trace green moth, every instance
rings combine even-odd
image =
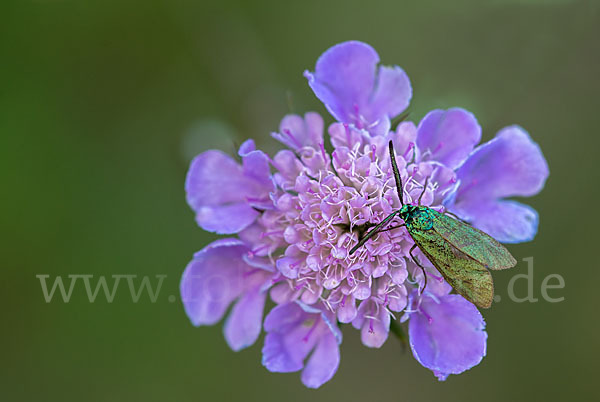
[[[516,261],[506,248],[492,237],[462,221],[440,213],[428,207],[419,204],[427,186],[427,179],[417,205],[408,205],[403,203],[403,190],[401,178],[397,165],[392,141],[389,141],[389,151],[398,194],[401,204],[401,209],[394,211],[361,238],[358,244],[349,251],[351,255],[377,233],[399,227],[405,226],[415,243],[410,250],[410,254],[414,261],[423,271],[426,285],[427,278],[424,267],[412,253],[417,246],[452,287],[466,299],[481,308],[490,308],[494,295],[493,282],[490,270],[499,270],[515,267]],[[384,229],[397,215],[404,221],[404,224]]]

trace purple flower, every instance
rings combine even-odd
[[[317,388],[331,379],[337,370],[340,361],[339,346],[342,340],[342,335],[337,326],[334,314],[318,305],[310,306],[300,302],[289,302],[276,306],[267,316],[264,323],[264,328],[267,333],[263,350],[263,365],[272,372],[293,372],[302,370],[301,380],[306,386],[312,388]],[[312,351],[311,355],[305,365],[305,360]]]
[[[359,241],[359,235],[400,207],[386,144],[392,139],[402,179],[405,203],[415,203],[422,193],[421,203],[439,211],[449,210],[505,243],[531,240],[537,231],[537,214],[530,207],[505,199],[514,196],[531,196],[540,191],[548,175],[548,167],[538,147],[520,127],[506,127],[491,141],[478,147],[482,131],[474,115],[460,108],[429,112],[418,125],[405,120],[390,132],[390,120],[405,109],[412,94],[407,76],[399,67],[377,67],[378,56],[370,46],[359,42],[347,42],[332,47],[320,57],[314,73],[305,73],[312,89],[338,121],[327,127],[333,152],[326,152],[323,119],[315,113],[285,116],[273,137],[287,147],[270,158],[248,141],[240,148],[241,165],[219,151],[207,151],[193,160],[186,183],[187,198],[201,228],[218,233],[236,233],[239,238],[216,241],[197,254],[184,273],[181,289],[187,314],[195,325],[212,325],[222,318],[230,304],[235,303],[224,327],[227,341],[234,351],[253,344],[259,333],[267,293],[276,306],[268,313],[262,328],[267,332],[263,349],[263,365],[272,372],[302,371],[302,382],[309,387],[318,387],[333,377],[339,363],[340,323],[351,323],[359,332],[364,346],[379,348],[387,341],[392,319],[408,320],[410,343],[416,359],[442,380],[477,365],[485,354],[487,336],[481,315],[473,305],[455,293],[431,265],[427,270],[428,286],[422,296],[416,290],[425,284],[424,274],[408,254],[414,242],[403,226],[377,234],[351,256],[348,251]],[[417,252],[422,262],[428,260]]]
[[[180,286],[181,294],[186,313],[194,325],[212,325],[219,321],[233,301],[237,300],[226,322],[224,331],[227,342],[233,350],[239,350],[253,344],[260,334],[263,311],[266,298],[265,284],[269,284],[273,275],[268,264],[247,263],[244,256],[249,250],[239,239],[222,239],[212,243],[194,255],[194,259],[189,264],[184,272]]]
[[[332,115],[340,122],[351,123],[357,127],[367,129],[373,134],[384,134],[390,129],[390,119],[398,115],[406,109],[412,96],[412,89],[407,74],[399,67],[377,66],[379,59],[377,52],[367,44],[356,41],[352,41],[339,44],[329,49],[318,59],[314,74],[306,70],[304,74],[315,94],[325,105]]]
[[[239,154],[243,160],[243,166],[239,165],[234,159],[219,151],[213,150],[202,153],[193,160],[187,176],[185,185],[188,203],[196,213],[196,220],[203,229],[221,234],[230,234],[237,233],[252,223],[259,215],[255,208],[268,207],[269,193],[273,188],[269,172],[268,157],[261,151],[255,150],[254,141],[248,140],[240,148]]]
[[[459,295],[453,294],[442,295],[438,297],[427,291],[422,298],[418,296],[418,291],[414,290],[411,294],[407,316],[410,316],[409,327],[409,336],[411,348],[416,359],[425,367],[433,371],[436,377],[441,381],[445,380],[449,374],[459,374],[478,364],[486,354],[486,345],[487,335],[483,318],[475,306]]]
[[[501,130],[494,139],[478,147],[456,173],[461,184],[452,200],[448,204],[449,209],[500,241],[507,243],[517,243],[532,240],[537,232],[538,214],[533,208],[515,201],[503,200],[507,197],[520,196],[525,197],[535,195],[542,189],[549,174],[548,166],[538,145],[532,142],[527,132],[517,126],[510,126]]]

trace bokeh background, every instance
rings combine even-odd
[[[598,170],[600,107],[600,2],[557,0],[501,1],[243,1],[20,0],[2,2],[0,14],[0,163],[2,243],[0,400],[7,401],[323,401],[339,400],[468,401],[595,400],[598,396],[599,353]],[[526,128],[543,149],[552,173],[543,193],[526,201],[540,211],[541,223],[536,241],[509,247],[518,259],[534,256],[533,291],[538,303],[513,303],[506,298],[509,278],[527,270],[522,261],[515,270],[495,273],[497,293],[505,298],[485,312],[489,332],[488,355],[478,367],[440,383],[391,337],[380,351],[361,347],[358,332],[346,328],[340,368],[335,378],[316,392],[302,387],[298,374],[270,374],[259,364],[262,339],[249,349],[235,354],[224,343],[221,326],[192,328],[177,297],[180,274],[194,253],[216,237],[199,230],[184,199],[183,183],[192,156],[211,147],[229,151],[249,137],[271,153],[279,147],[269,136],[285,113],[316,110],[328,116],[301,76],[330,45],[357,38],[375,46],[385,64],[398,64],[408,72],[414,89],[410,118],[418,121],[429,109],[462,106],[476,113],[487,141],[504,125],[517,123]],[[167,275],[156,304],[144,296],[134,304],[123,283],[112,304],[102,298],[91,304],[78,284],[69,303],[44,301],[37,274],[150,275]],[[548,274],[562,274],[566,287],[549,293],[566,300],[553,304],[541,300],[540,285]],[[526,295],[526,281],[517,281],[516,295]]]

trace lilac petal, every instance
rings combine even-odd
[[[243,174],[243,169],[230,157],[219,151],[211,150],[198,155],[192,162],[188,172],[185,185],[187,202],[197,214],[197,222],[203,229],[223,234],[235,233],[246,227],[256,218],[257,214],[246,202],[246,194],[257,194],[261,192],[259,184]],[[224,176],[228,180],[223,180]]]
[[[338,368],[340,360],[340,355],[339,346],[335,336],[332,333],[326,332],[321,337],[307,364],[302,373],[301,378],[304,385],[310,388],[318,388],[333,377]]]
[[[242,259],[242,254],[248,252],[248,248],[240,241],[236,239],[223,239],[212,243],[197,253],[184,271],[180,285],[182,299],[186,313],[195,326],[214,324],[221,319],[231,302],[239,296],[242,291],[243,273],[248,267]]]
[[[275,307],[266,317],[264,327],[267,334],[262,352],[263,356],[262,364],[269,370],[275,372],[286,372],[297,371],[303,368],[302,380],[307,387],[317,388],[333,376],[339,364],[339,345],[341,341],[341,332],[337,326],[334,314],[325,310],[323,306],[311,306],[298,302],[290,302]],[[311,356],[305,367],[304,360],[312,352]]]
[[[293,279],[297,278],[299,273],[298,262],[298,258],[284,256],[280,258],[276,261],[276,267],[282,274],[288,278]]]
[[[397,155],[402,157],[405,160],[411,160],[414,153],[419,150],[416,148],[417,128],[413,122],[407,121],[403,121],[396,126],[396,131],[391,133],[390,139],[392,139]],[[383,157],[386,157],[385,152],[387,149],[383,146],[384,153]]]
[[[537,212],[529,207],[513,201],[500,201],[505,197],[534,195],[542,189],[549,173],[548,166],[538,145],[532,141],[527,133],[518,126],[511,126],[500,131],[494,139],[478,147],[464,164],[457,171],[460,185],[454,198],[447,201],[448,208],[475,226],[502,242],[515,243],[532,240],[536,234],[538,221]]]
[[[390,316],[385,309],[380,306],[378,307],[375,301],[370,299],[361,302],[358,308],[356,317],[352,322],[353,327],[357,329],[361,329],[361,341],[365,346],[373,348],[378,348],[382,346],[388,338],[390,323]]]
[[[515,201],[482,201],[478,203],[469,204],[469,209],[463,212],[463,209],[454,208],[458,214],[467,218],[476,227],[493,237],[500,242],[507,243],[519,243],[533,240],[537,232],[538,226],[538,214],[533,208]]]
[[[370,142],[370,134],[365,130],[356,128],[355,126],[344,123],[333,123],[328,128],[331,143],[335,149],[333,153],[343,151],[337,148],[345,147],[351,150],[357,143],[361,147]]]
[[[453,169],[459,166],[468,156],[479,142],[481,137],[481,129],[474,115],[464,109],[456,108],[445,110],[434,110],[428,113],[420,122],[418,128],[417,145],[423,158],[440,162],[448,167]]]
[[[340,122],[353,123],[359,128],[379,126],[373,133],[384,135],[389,127],[389,119],[394,117],[405,109],[412,95],[410,83],[404,71],[398,67],[381,67],[376,81],[377,65],[380,57],[372,47],[364,43],[356,41],[350,41],[333,46],[321,55],[317,62],[314,74],[306,71],[305,75],[316,96],[322,101],[333,116]]]
[[[335,45],[323,53],[317,61],[314,75],[307,71],[305,75],[316,96],[321,100],[336,119],[343,122],[350,122],[355,112],[355,105],[362,106],[366,103],[366,99],[371,93],[374,87],[376,67],[380,57],[372,47],[364,43],[356,41],[350,41]]]
[[[357,314],[357,311],[355,297],[351,294],[344,297],[340,303],[337,308],[337,316],[338,320],[342,323],[349,323],[353,321]]]
[[[418,307],[418,312],[410,314],[409,331],[410,345],[415,358],[425,367],[433,371],[440,380],[444,380],[449,374],[459,374],[477,365],[486,354],[486,345],[487,335],[483,318],[475,306],[459,295],[451,294],[435,299],[426,296],[422,297],[420,305],[415,306],[417,297],[413,291],[412,298],[412,308]]]
[[[495,199],[516,196],[531,196],[537,194],[543,187],[549,172],[547,163],[538,145],[532,141],[527,132],[518,126],[511,126],[501,130],[494,139],[478,147],[457,171],[458,178],[461,182],[456,198],[454,202],[458,205],[463,202]]]
[[[247,156],[250,153],[256,150],[256,146],[254,140],[250,139],[244,141],[240,147],[238,151],[238,155],[241,157]]]
[[[317,339],[310,331],[311,327],[319,316],[307,313],[296,303],[292,302],[274,307],[265,318],[264,328],[267,333],[262,351],[263,356],[262,363],[270,372],[291,372],[301,370],[304,365],[303,361],[314,346]]]
[[[260,335],[264,307],[266,296],[266,292],[261,291],[260,287],[255,289],[244,294],[235,305],[232,310],[226,321],[224,329],[225,339],[232,350],[237,351],[252,345]]]
[[[408,77],[402,68],[396,66],[390,67],[382,65],[379,69],[378,78],[375,91],[373,95],[369,109],[371,115],[369,121],[374,123],[382,114],[389,119],[393,118],[401,113],[408,107],[412,94],[412,88]],[[381,134],[386,134],[388,130],[384,130]]]
[[[197,212],[196,219],[197,223],[202,229],[219,234],[230,234],[237,233],[249,226],[258,217],[259,213],[245,202],[241,202],[222,206],[207,206],[199,208]]]
[[[292,334],[283,334],[279,332],[271,332],[266,335],[262,352],[262,363],[270,372],[293,372],[301,370],[304,365],[303,360],[308,354],[310,350],[307,346],[314,346],[307,343],[298,343],[302,340],[297,328]],[[304,345],[304,348],[296,348],[295,345]]]
[[[331,311],[321,306],[320,312],[322,321],[327,325],[328,331],[333,334],[338,344],[342,344],[342,333],[338,326],[335,314]],[[296,303],[300,304],[305,311],[310,311],[307,309],[313,309],[313,306],[303,306],[303,303],[298,302]]]
[[[265,319],[264,324],[264,328],[266,332],[279,331],[284,331],[298,322],[305,316],[303,310],[295,303],[291,302],[275,306],[269,313]]]
[[[187,175],[185,187],[188,202],[192,209],[196,210],[205,205],[218,205],[234,201],[239,201],[242,199],[239,195],[241,190],[247,190],[251,188],[250,184],[243,174],[242,168],[234,159],[219,151],[211,150],[198,155],[192,162]],[[224,181],[222,177],[226,177],[229,179]]]
[[[238,153],[242,158],[243,164],[243,170],[245,177],[252,179],[259,185],[264,188],[265,193],[273,187],[270,177],[269,157],[265,153],[259,150],[255,150],[255,145],[253,140],[247,140],[241,146]],[[251,196],[255,194],[247,194]]]
[[[323,135],[324,123],[322,118],[318,113],[310,112],[305,114],[304,118],[297,115],[288,115],[284,117],[280,124],[279,133],[272,133],[272,137],[286,145],[292,149],[297,150],[307,146],[318,149],[320,144],[323,144]]]
[[[388,337],[390,325],[390,315],[382,309],[381,313],[379,314],[378,319],[366,318],[361,330],[361,340],[364,345],[371,348],[380,348],[384,344]]]

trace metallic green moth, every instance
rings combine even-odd
[[[395,227],[405,226],[415,243],[410,252],[411,257],[423,271],[426,285],[427,278],[424,267],[412,253],[417,246],[452,287],[466,299],[481,308],[487,308],[491,306],[494,294],[493,280],[489,270],[499,270],[515,267],[516,261],[506,248],[492,237],[462,221],[440,213],[428,207],[419,205],[427,184],[427,180],[417,206],[403,203],[403,186],[397,165],[392,140],[389,144],[390,157],[398,194],[402,208],[393,212],[368,232],[350,251],[351,255],[377,233],[393,228],[383,228],[397,216],[404,220],[403,224]]]

